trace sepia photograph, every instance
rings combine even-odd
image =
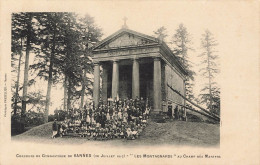
[[[1,136],[5,137],[1,142],[3,155],[0,159],[0,164],[15,164],[20,161],[26,164],[50,164],[84,164],[84,160],[89,160],[89,164],[133,164],[174,164],[206,164],[227,164],[239,162],[242,157],[238,155],[250,150],[254,150],[252,157],[259,154],[259,134],[259,89],[257,85],[259,81],[259,14],[258,1],[234,1],[230,2],[202,1],[133,1],[78,1],[74,3],[68,0],[63,2],[59,1],[50,1],[34,2],[27,6],[31,2],[2,1],[2,10],[1,39],[5,38],[7,42],[1,42],[1,60],[1,122]],[[246,162],[250,164],[259,164],[259,157]],[[227,155],[232,155],[232,149],[240,153],[229,159]],[[11,157],[11,161],[7,161],[7,157]],[[251,134],[254,139],[248,139]],[[242,123],[249,123],[247,127]],[[7,4],[13,7],[8,9]]]
[[[216,77],[219,72],[218,63],[219,53],[217,49],[218,44],[213,33],[206,29],[201,35],[200,42],[201,48],[195,50],[195,42],[188,28],[182,22],[178,25],[171,35],[167,32],[167,27],[157,24],[159,28],[154,30],[150,36],[130,29],[131,25],[127,23],[128,17],[122,18],[122,26],[113,33],[102,39],[102,28],[95,23],[95,18],[87,14],[83,15],[70,12],[63,12],[12,13],[12,110],[11,125],[12,133],[12,140],[47,141],[66,143],[63,138],[72,138],[80,143],[94,140],[131,145],[135,144],[152,145],[157,138],[157,145],[163,143],[167,144],[186,145],[219,146],[220,98],[220,89]],[[199,84],[195,81],[202,82],[202,79],[206,84]],[[200,88],[196,91],[192,88]],[[53,95],[59,95],[59,99]]]

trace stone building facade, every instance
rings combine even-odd
[[[151,100],[152,107],[154,112],[162,112],[162,102],[165,101],[171,100],[178,103],[183,104],[184,100],[168,88],[170,86],[177,90],[182,94],[185,95],[184,81],[187,74],[186,70],[177,59],[176,57],[165,43],[158,39],[126,28],[122,28],[96,45],[92,51],[92,56],[94,64],[94,80],[93,99],[96,106],[100,99],[105,101],[109,98],[115,99],[116,98],[135,98],[137,97]]]

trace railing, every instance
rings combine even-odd
[[[196,107],[203,111],[204,113],[201,112],[192,108],[185,106],[180,104],[180,106],[182,106],[195,112],[199,113],[203,115],[211,118],[215,120],[220,121],[220,117],[210,112],[198,105],[194,103],[190,100],[188,99],[179,92],[172,87],[168,84],[167,85],[172,91],[176,93],[191,104]]]

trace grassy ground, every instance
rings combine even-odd
[[[106,144],[118,146],[122,146],[129,145],[133,146],[140,145],[177,145],[184,146],[182,145],[191,146],[216,147],[218,147],[220,142],[220,134],[219,125],[215,124],[211,124],[200,122],[189,122],[169,120],[165,123],[158,123],[150,121],[148,126],[144,130],[139,138],[135,140],[117,139],[105,141],[100,141],[88,140],[84,138],[76,137],[67,137],[52,139],[51,138],[52,131],[51,128],[52,123],[47,123],[31,129],[24,133],[16,136],[12,136],[12,140],[17,141],[27,141],[39,143],[59,144],[63,145],[64,144],[82,144],[89,143],[99,145]]]

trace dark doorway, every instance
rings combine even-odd
[[[153,92],[153,64],[152,62],[149,62],[145,63],[141,63],[139,69],[140,67],[140,97],[144,97],[142,98],[147,99],[152,100]]]
[[[130,99],[132,95],[132,65],[119,65],[119,98],[124,99]]]

